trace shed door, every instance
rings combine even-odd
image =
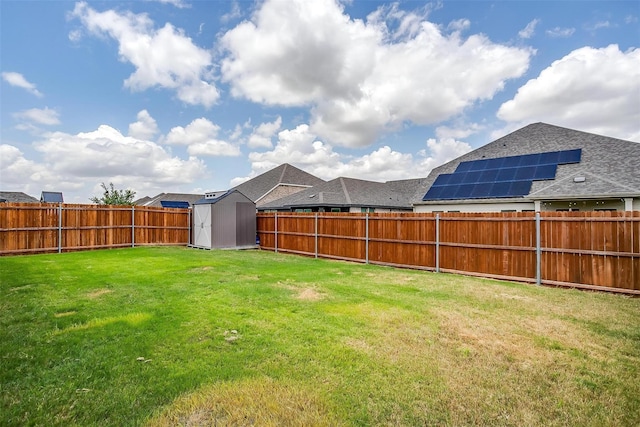
[[[193,224],[194,230],[194,246],[210,248],[212,244],[211,225],[211,205],[207,204],[205,205],[198,205],[194,206],[194,220]]]

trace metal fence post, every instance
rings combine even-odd
[[[192,230],[192,218],[193,208],[190,206],[188,209],[188,246],[191,246]]]
[[[59,203],[58,210],[58,253],[61,253],[62,247],[62,203]]]
[[[369,264],[369,215],[368,211],[365,215],[365,256],[366,264]]]
[[[541,286],[541,221],[540,212],[536,212],[535,220],[536,228],[536,284]]]
[[[275,251],[277,254],[278,250],[278,219],[277,210],[274,215],[275,221]]]
[[[439,237],[440,232],[439,225],[440,221],[440,217],[439,212],[436,216],[435,227],[436,243],[435,264],[436,272],[439,273],[440,271],[439,259],[440,255],[440,235]]]
[[[132,219],[131,222],[132,227],[131,238],[132,242],[131,243],[131,247],[135,247],[135,205],[132,205],[131,210]]]
[[[315,252],[315,258],[318,258],[318,213],[316,212],[314,216],[314,228]]]

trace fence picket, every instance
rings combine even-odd
[[[60,204],[1,203],[0,208],[0,255],[27,253],[58,252],[87,249],[110,248],[140,245],[187,245],[189,241],[190,227],[190,209],[155,208],[138,206],[131,207],[115,206]]]
[[[435,214],[321,213],[313,215],[301,213],[258,213],[257,229],[263,249],[329,258],[457,273],[550,285],[569,286],[640,294],[640,212],[544,212],[540,213],[526,212],[522,213],[441,213]],[[318,227],[305,227],[305,218],[317,218]],[[310,249],[307,241],[318,242],[315,250]],[[280,241],[274,249],[274,233]]]

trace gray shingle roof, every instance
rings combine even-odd
[[[308,208],[325,206],[344,207],[369,207],[407,209],[411,209],[413,199],[417,189],[422,187],[423,179],[417,179],[397,181],[390,181],[385,183],[340,177],[294,194],[261,206],[260,209],[271,209]]]
[[[28,195],[22,192],[14,192],[0,191],[0,200],[6,200],[7,202],[26,203],[37,203],[40,201],[36,198]]]
[[[280,184],[284,184],[306,186],[313,186],[326,182],[315,176],[293,166],[285,163],[245,182],[237,186],[232,188],[232,190],[238,190],[253,201],[256,202]]]
[[[524,198],[532,200],[578,198],[619,197],[640,196],[640,143],[603,136],[542,123],[533,123],[434,169],[426,179],[424,188],[415,200],[416,204],[443,203],[441,202],[421,202],[423,196],[440,174],[453,172],[461,161],[466,161],[563,150],[582,149],[581,162],[576,164],[559,165],[554,180],[534,181],[530,193]],[[585,177],[584,182],[574,182],[575,177]],[[450,200],[446,203],[456,202]],[[511,199],[499,199],[505,201]]]

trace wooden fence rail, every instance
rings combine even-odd
[[[129,247],[144,245],[187,245],[189,241],[191,212],[187,209],[175,209],[134,206],[114,206],[92,205],[13,203],[1,203],[0,208],[0,255],[27,253],[57,252],[104,248]]]
[[[452,272],[501,279],[620,292],[640,295],[640,212],[566,212],[469,214],[461,213],[424,214],[294,213],[260,213],[257,217],[257,227],[261,248],[278,252],[288,252],[311,256],[385,265],[415,268],[440,272]]]

